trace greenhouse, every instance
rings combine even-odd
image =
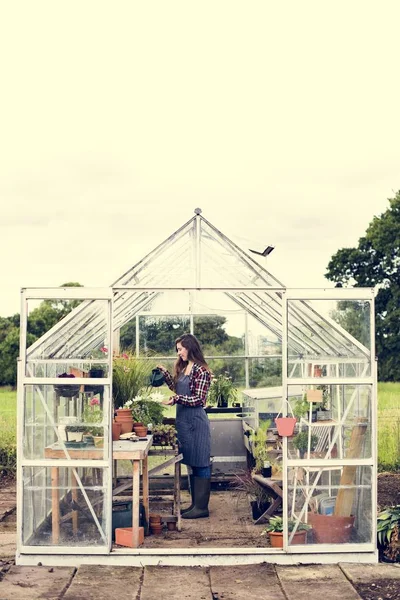
[[[376,533],[376,449],[377,375],[374,340],[374,292],[371,288],[290,289],[267,271],[265,258],[238,247],[196,209],[193,217],[107,288],[23,288],[21,312],[21,346],[18,376],[18,413],[17,564],[77,565],[88,563],[119,565],[209,565],[272,562],[277,564],[359,562],[377,562]],[[212,468],[209,518],[182,520],[180,510],[189,498],[190,484],[178,445],[172,440],[160,442],[150,422],[138,436],[114,431],[117,404],[116,365],[122,360],[122,372],[129,371],[126,352],[149,373],[159,363],[171,369],[177,356],[173,339],[189,331],[201,340],[206,360],[215,378],[229,381],[234,394],[223,403],[221,395],[205,409],[210,421]],[[29,315],[43,301],[65,309],[65,315],[32,345],[28,345]],[[152,517],[161,514],[162,530],[152,532]],[[171,411],[162,420],[165,432],[175,421]],[[152,396],[149,383],[143,391],[144,402]],[[168,397],[165,384],[156,391]]]

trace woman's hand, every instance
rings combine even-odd
[[[162,404],[167,405],[174,405],[174,399],[175,398],[171,397],[167,400],[163,400],[162,403]]]

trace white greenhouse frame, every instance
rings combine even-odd
[[[227,565],[269,562],[278,564],[358,562],[372,563],[378,560],[376,543],[377,379],[374,339],[374,292],[371,288],[297,289],[288,289],[258,263],[201,216],[201,209],[196,209],[194,217],[108,288],[31,288],[22,290],[20,358],[18,372],[18,406],[17,429],[18,460],[17,499],[17,565],[67,565],[94,564],[127,565]],[[304,348],[317,360],[327,356],[340,362],[340,356],[349,356],[355,364],[362,354],[362,364],[369,364],[369,374],[362,377],[323,377],[322,384],[359,385],[370,386],[372,397],[371,432],[372,451],[371,458],[335,459],[338,466],[370,467],[372,475],[371,543],[297,546],[289,545],[287,526],[288,492],[283,495],[283,512],[285,527],[283,549],[258,548],[112,549],[109,518],[106,533],[107,543],[100,547],[28,546],[23,544],[23,469],[27,467],[52,467],[55,459],[27,459],[23,457],[24,400],[26,386],[56,385],[60,380],[55,377],[38,377],[26,370],[41,362],[84,362],[90,355],[91,350],[106,342],[109,349],[107,362],[109,370],[108,378],[89,380],[92,385],[104,385],[104,420],[108,436],[102,461],[96,460],[96,467],[102,468],[105,474],[106,510],[112,512],[111,398],[113,345],[118,348],[120,327],[143,312],[156,297],[176,291],[183,292],[189,296],[191,329],[196,311],[192,308],[197,294],[201,292],[224,294],[247,314],[252,316],[282,341],[282,403],[286,397],[290,385],[315,385],[316,378],[304,376],[295,378],[288,376],[288,351],[301,355]],[[318,313],[310,303],[314,300],[341,300],[367,301],[370,307],[370,349],[366,348],[331,319]],[[27,301],[44,299],[85,300],[31,346],[27,349]],[[287,438],[283,438],[283,489],[288,490],[287,468],[310,466],[304,459],[293,459],[287,456]],[[183,275],[175,269],[177,253],[184,254],[191,265]],[[108,318],[106,335],[96,303],[99,299],[108,305]],[[249,360],[258,356],[248,354],[247,325],[244,355],[230,357],[244,359],[247,383]],[[299,304],[292,312],[292,323],[288,324],[288,304],[297,300]],[[332,458],[311,463],[320,467],[332,466]],[[94,466],[89,460],[73,460],[76,467]],[[71,459],[57,459],[57,466],[71,466]],[[82,337],[82,326],[90,326],[90,336]],[[76,384],[88,384],[88,379],[74,378]],[[180,276],[182,285],[175,285]]]

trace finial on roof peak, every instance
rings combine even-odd
[[[196,215],[200,215],[202,212],[201,208],[195,208],[194,212]]]

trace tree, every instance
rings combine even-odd
[[[390,206],[386,211],[379,216],[375,216],[367,229],[365,236],[359,238],[358,248],[342,248],[331,259],[329,263],[326,278],[332,281],[357,287],[375,287],[377,292],[375,300],[376,334],[376,347],[378,358],[379,379],[383,381],[400,381],[400,190],[394,198],[388,199]]]
[[[20,317],[19,313],[6,318],[0,318],[0,385],[8,385],[15,386],[17,379],[17,360],[19,356]],[[65,316],[82,301],[78,300],[49,300],[44,301],[28,315],[27,332],[27,344],[28,348],[32,344]],[[74,282],[62,284],[62,287],[81,287],[81,284]]]

